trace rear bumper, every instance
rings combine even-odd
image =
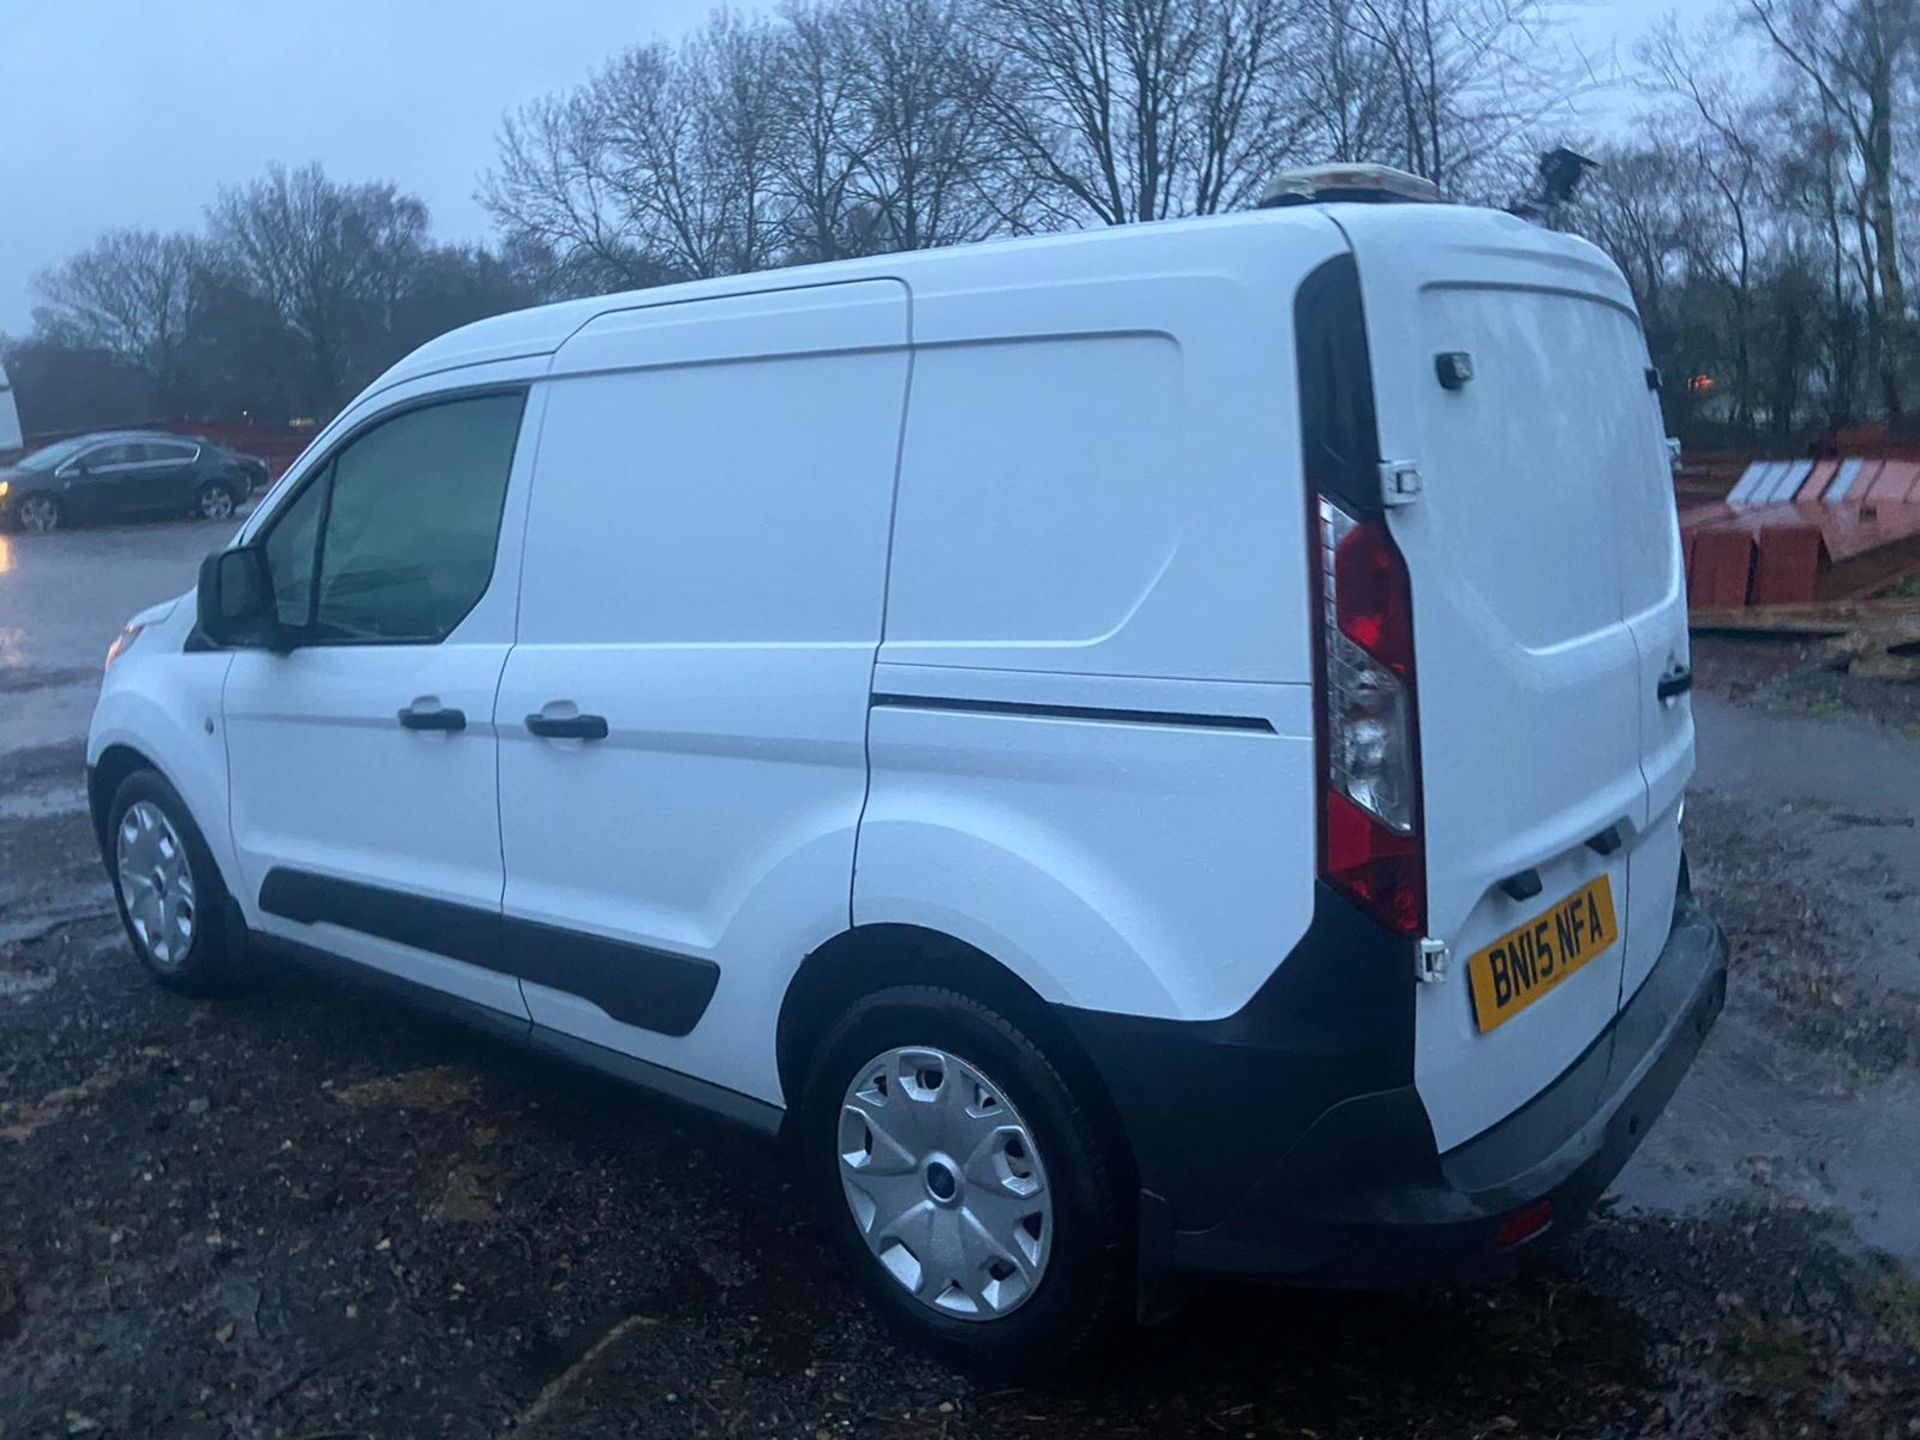
[[[1502,1225],[1524,1211],[1540,1233],[1541,1201],[1550,1203],[1552,1224],[1574,1220],[1600,1196],[1662,1111],[1724,1005],[1727,943],[1717,926],[1685,892],[1678,898],[1669,940],[1647,980],[1606,1031],[1554,1083],[1505,1120],[1453,1151],[1442,1153],[1411,1080],[1347,1097],[1325,1108],[1262,1163],[1251,1164],[1236,1201],[1196,1205],[1174,1160],[1181,1146],[1138,1133],[1124,1098],[1117,1104],[1140,1161],[1143,1309],[1150,1311],[1156,1283],[1181,1273],[1212,1272],[1348,1284],[1375,1284],[1489,1268],[1520,1243]],[[1244,1054],[1222,1065],[1200,1036],[1198,1050],[1181,1062],[1230,1081]],[[1260,1146],[1263,1116],[1251,1110],[1228,1127],[1248,1149]],[[1223,1137],[1211,1124],[1196,1124],[1186,1139],[1218,1144]],[[1094,1054],[1095,1064],[1139,1064],[1139,1050],[1130,1056]],[[1230,1085],[1217,1088],[1212,1100],[1231,1111],[1236,1099]]]

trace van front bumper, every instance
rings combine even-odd
[[[1175,1021],[1075,1027],[1104,1074],[1139,1167],[1142,1315],[1153,1315],[1186,1274],[1225,1273],[1328,1284],[1371,1285],[1494,1269],[1521,1244],[1588,1211],[1637,1148],[1692,1062],[1725,1002],[1727,945],[1720,929],[1684,890],[1677,900],[1669,939],[1649,976],[1611,1024],[1555,1082],[1506,1119],[1453,1151],[1441,1152],[1411,1078],[1410,1029],[1404,1082],[1348,1094],[1301,1124],[1279,1109],[1279,1136],[1267,1121],[1267,1102],[1292,1081],[1346,1060],[1337,1032],[1325,1054],[1302,1057],[1253,1043],[1252,1033],[1194,1035],[1199,1051],[1151,1059],[1140,1025],[1195,1029]],[[1172,1119],[1164,1102],[1142,1105],[1141,1087],[1112,1077],[1178,1071],[1200,1077],[1172,1102],[1189,1122],[1168,1135],[1140,1129]],[[1235,1146],[1250,1159],[1224,1169],[1197,1156],[1195,1147]],[[1127,1032],[1131,1051],[1108,1051],[1105,1043]],[[1270,1084],[1248,1083],[1258,1069],[1274,1072]]]

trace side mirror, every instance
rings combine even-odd
[[[201,565],[197,594],[198,626],[202,634],[217,647],[284,648],[286,633],[279,620],[275,593],[264,551],[254,546],[244,546],[208,555]]]

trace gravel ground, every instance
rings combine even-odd
[[[1889,727],[1911,739],[1920,738],[1920,684],[1856,679],[1828,662],[1821,642],[1756,636],[1694,637],[1692,655],[1698,684],[1707,690],[1756,708],[1805,715],[1825,720],[1852,719]]]
[[[992,1389],[900,1351],[871,1324],[790,1190],[777,1150],[717,1123],[295,970],[265,970],[245,996],[213,1004],[181,1000],[144,982],[112,921],[85,817],[71,809],[77,749],[59,744],[0,757],[0,1437],[276,1437],[728,1435],[960,1437],[996,1435],[1920,1435],[1920,1288],[1911,1269],[1861,1244],[1845,1197],[1795,1182],[1790,1164],[1714,1138],[1714,1118],[1743,1093],[1763,1093],[1765,1108],[1898,1117],[1920,1064],[1920,1002],[1865,963],[1887,939],[1848,921],[1848,878],[1797,863],[1832,814],[1701,793],[1688,820],[1700,887],[1735,943],[1727,1018],[1627,1178],[1663,1195],[1656,1210],[1616,1204],[1556,1243],[1525,1278],[1495,1289],[1360,1297],[1222,1286],[1068,1378],[1034,1389]]]

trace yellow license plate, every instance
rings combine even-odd
[[[1540,998],[1618,940],[1618,925],[1608,876],[1602,875],[1531,921],[1511,931],[1471,956],[1468,965],[1476,1022],[1481,1033],[1489,1032]]]

